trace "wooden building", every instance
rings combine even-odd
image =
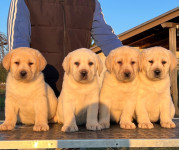
[[[127,46],[137,47],[141,49],[147,48],[155,46],[161,46],[166,48],[170,50],[176,55],[179,57],[179,7],[176,8],[165,13],[159,16],[141,24],[129,30],[118,35],[119,39],[122,41],[123,45],[129,45]],[[171,83],[172,95],[173,97],[176,110],[176,114],[179,115],[178,104],[178,100],[177,79],[177,70],[175,70],[171,75]],[[100,51],[100,47],[95,46],[91,48],[94,52]]]

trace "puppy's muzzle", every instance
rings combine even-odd
[[[154,75],[156,78],[160,77],[161,73],[161,70],[159,69],[155,69],[154,71]]]
[[[86,70],[81,70],[80,72],[81,78],[82,80],[86,80],[88,76],[88,71]]]
[[[27,74],[27,72],[23,70],[23,71],[20,72],[20,74],[21,78],[25,78]]]

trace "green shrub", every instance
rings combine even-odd
[[[7,72],[3,66],[1,62],[0,63],[0,84],[2,82],[6,82]]]

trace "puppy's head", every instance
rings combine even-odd
[[[143,71],[150,80],[161,80],[166,77],[169,72],[169,70],[171,71],[176,67],[177,63],[176,58],[171,51],[161,47],[151,47],[153,48],[149,48],[142,51],[141,56],[141,61],[140,70]]]
[[[129,82],[135,79],[137,72],[138,74],[139,64],[139,58],[140,52],[136,49],[131,47],[125,46],[114,49],[114,50],[111,51],[109,55],[107,56],[106,61],[106,66],[109,72],[113,72],[118,80],[124,82]]]
[[[45,59],[40,52],[34,49],[22,47],[10,51],[4,58],[3,61],[3,65],[6,70],[10,71],[12,75],[16,80],[20,80],[24,82],[27,82],[32,80],[44,69],[46,65],[46,61]]]
[[[99,57],[95,53],[90,50],[83,48],[80,49],[78,49],[68,54],[65,58],[62,65],[64,69],[64,71],[68,74],[72,75],[74,79],[78,82],[83,83],[87,83],[92,82],[95,76],[96,76],[97,70],[99,75],[101,73],[103,68],[102,63]]]

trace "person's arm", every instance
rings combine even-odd
[[[10,5],[8,18],[7,23],[8,42],[9,50],[11,50],[15,48],[22,47],[29,47],[30,45],[30,38],[31,30],[30,15],[29,11],[24,0],[11,0],[11,4]]]
[[[96,7],[95,9],[93,22],[92,29],[91,33],[94,40],[97,45],[102,49],[103,53],[107,56],[111,50],[116,48],[122,46],[122,44],[120,40],[118,38],[114,33],[113,28],[112,30],[111,26],[107,25],[104,19],[100,4],[98,1],[99,0],[96,0]]]

